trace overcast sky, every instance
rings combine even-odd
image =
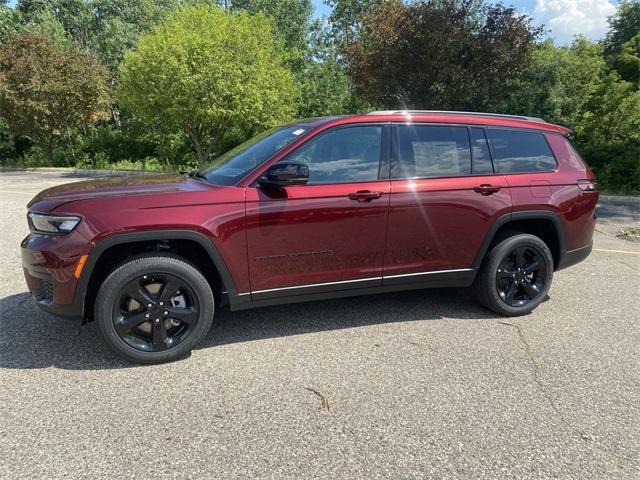
[[[594,41],[603,38],[608,28],[607,17],[615,11],[618,0],[503,0],[503,3],[515,6],[519,12],[531,15],[534,19],[536,24],[544,24],[550,32],[548,36],[554,39],[559,44],[569,43],[574,35],[583,34]],[[312,0],[315,8],[314,16],[319,17],[330,13],[329,9],[322,0]],[[14,4],[16,0],[11,0],[8,4]]]

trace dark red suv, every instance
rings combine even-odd
[[[303,120],[267,131],[217,158],[208,168],[185,175],[172,174],[86,181],[46,189],[28,204],[31,234],[21,243],[26,282],[37,303],[54,314],[96,322],[105,342],[121,356],[139,363],[163,362],[183,356],[208,332],[217,306],[236,310],[267,305],[430,287],[467,287],[473,285],[482,304],[500,315],[528,314],[545,299],[555,271],[583,260],[591,251],[597,197],[594,178],[566,137],[569,130],[534,118],[491,114],[425,111],[386,111],[360,115]]]

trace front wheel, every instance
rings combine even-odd
[[[100,334],[109,347],[118,355],[131,362],[149,364],[168,362],[184,356],[205,336],[211,325],[214,312],[214,299],[209,283],[195,267],[179,258],[166,255],[154,255],[137,258],[122,265],[113,271],[101,285],[95,303],[94,314]]]
[[[553,258],[547,245],[538,237],[528,234],[514,234],[493,247],[485,259],[478,275],[476,285],[481,303],[488,308],[498,314],[508,316],[518,316],[528,314],[540,304],[546,297],[552,281],[554,267]]]

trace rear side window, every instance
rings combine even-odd
[[[552,152],[543,134],[535,132],[499,129],[489,129],[488,134],[493,150],[497,171],[501,173],[517,173],[550,172],[556,168],[556,162]]]
[[[471,161],[469,135],[466,127],[433,126],[429,125],[398,125],[399,157],[399,171],[395,169],[395,178],[419,178],[462,176],[471,174]]]
[[[289,156],[287,160],[299,161],[307,164],[309,168],[309,184],[346,183],[376,181],[378,177],[382,139],[382,126],[358,126],[336,129],[311,140]]]

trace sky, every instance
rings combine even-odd
[[[593,40],[598,40],[603,38],[608,28],[607,19],[615,10],[618,0],[502,0],[505,5],[512,5],[521,13],[525,13],[533,17],[534,21],[537,25],[544,24],[549,31],[547,35],[561,45],[570,43],[574,35],[582,34]],[[323,0],[312,0],[314,7],[314,17],[319,17],[330,14],[330,9],[324,4]],[[9,0],[10,5],[15,4],[15,0]]]

